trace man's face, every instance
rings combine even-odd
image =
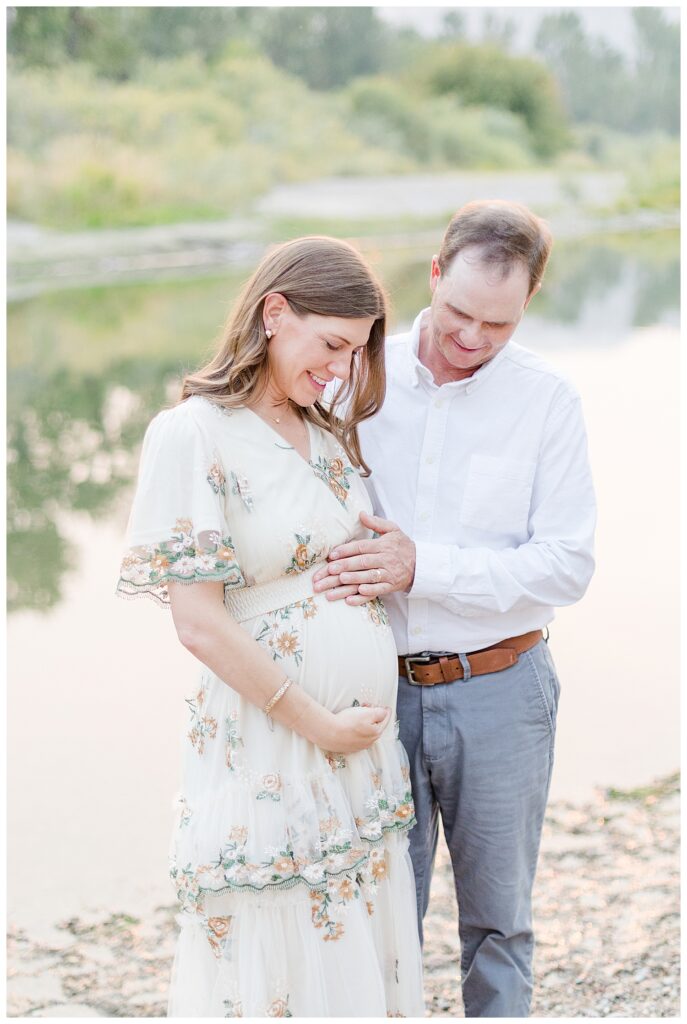
[[[488,265],[481,262],[478,248],[474,247],[459,252],[445,273],[441,273],[435,257],[432,262],[430,285],[432,292],[430,349],[427,353],[428,362],[450,379],[458,380],[469,376],[481,365],[495,356],[509,342],[533,293],[529,294],[529,274],[524,262],[515,262],[505,275],[502,265]]]

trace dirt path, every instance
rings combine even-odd
[[[625,186],[625,176],[618,172],[563,173],[551,170],[514,172],[458,172],[451,174],[420,174],[374,177],[332,178],[281,186],[274,189],[257,203],[257,212],[264,215],[328,217],[335,216],[351,218],[407,216],[419,217],[445,216],[465,203],[478,198],[506,199],[532,206],[543,214],[566,204],[596,208],[609,208],[618,200]]]
[[[679,797],[677,776],[632,793],[601,792],[588,804],[552,803],[547,814],[535,896],[535,915],[538,941],[535,965],[536,979],[532,1015],[536,1017],[678,1017],[679,1011]],[[146,921],[116,913],[57,923],[51,936],[40,944],[22,932],[10,933],[8,951],[8,1015],[13,1016],[67,1016],[152,1017],[165,1015],[166,990],[176,930],[173,907],[163,907]],[[463,1016],[459,988],[455,899],[446,848],[441,844],[438,853],[429,911],[425,924],[425,983],[427,1016]]]

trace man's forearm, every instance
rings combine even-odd
[[[594,567],[591,538],[592,522],[586,544],[576,541],[531,541],[516,548],[493,550],[486,548],[462,548],[458,546],[421,542],[416,545],[417,557],[414,583],[408,597],[432,600],[459,614],[470,616],[491,615],[533,606],[562,606],[573,603],[583,595],[591,578]]]

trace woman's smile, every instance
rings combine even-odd
[[[306,371],[310,382],[313,387],[319,392],[324,391],[326,384],[330,382],[326,379],[319,377],[312,372],[313,371]]]

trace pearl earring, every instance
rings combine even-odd
[[[271,338],[273,333],[271,329],[266,329],[266,337],[269,341]]]

